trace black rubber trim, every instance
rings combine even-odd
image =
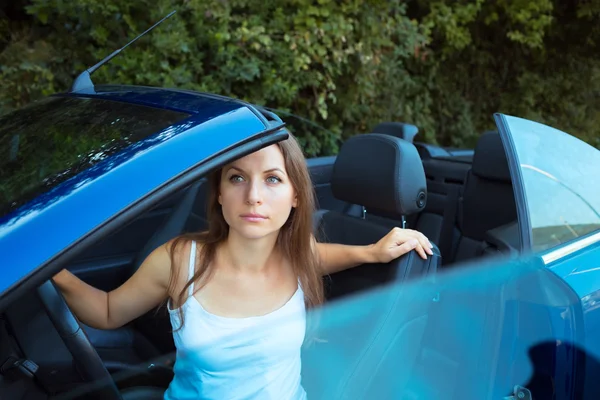
[[[530,217],[524,191],[524,181],[514,142],[511,135],[504,115],[500,113],[495,113],[494,117],[508,161],[514,196],[516,205],[521,246],[519,253],[521,254],[530,252],[532,248],[532,230],[530,222]]]
[[[289,132],[279,124],[272,129],[261,132],[256,135],[246,139],[226,148],[169,180],[152,192],[125,208],[108,220],[74,242],[7,289],[0,301],[0,311],[4,310],[11,302],[17,299],[19,290],[34,290],[43,283],[48,280],[68,263],[76,258],[99,240],[115,232],[125,224],[130,222],[142,213],[156,206],[173,193],[191,184],[209,172],[223,166],[233,159],[245,156],[259,149],[289,138]]]

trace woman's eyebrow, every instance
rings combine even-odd
[[[244,170],[240,168],[233,165],[231,166],[229,166],[229,168],[227,170],[235,169],[236,170],[243,173],[245,172]]]
[[[275,167],[276,168],[272,168],[264,171],[265,173],[270,172],[279,171],[280,173],[285,174],[285,173],[282,169]]]
[[[285,173],[282,169],[277,167],[273,167],[262,172],[265,173],[277,171],[278,171],[283,174],[285,174]],[[240,172],[244,173],[247,172],[243,170],[243,169],[233,165],[228,168],[229,169],[234,169]]]

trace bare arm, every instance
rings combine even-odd
[[[414,249],[423,259],[427,259],[427,254],[432,255],[431,244],[427,238],[421,233],[414,230],[394,228],[384,237],[374,244],[363,246],[356,246],[331,243],[319,243],[314,240],[314,244],[321,263],[322,273],[325,275],[334,273],[360,265],[370,263],[386,263],[405,254]]]
[[[61,291],[73,313],[84,323],[94,328],[101,329],[115,329],[142,315],[158,305],[168,297],[167,291],[171,270],[171,260],[165,244],[153,251],[144,261],[137,271],[124,283],[118,288],[107,293],[84,282],[66,270],[60,272],[52,278]]]
[[[334,273],[363,264],[376,262],[375,256],[372,251],[372,246],[355,246],[330,243],[316,243],[319,258],[321,262],[322,273],[326,275]]]

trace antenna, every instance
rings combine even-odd
[[[71,92],[75,92],[83,90],[94,86],[94,85],[91,79],[91,74],[103,65],[109,61],[134,42],[152,30],[164,21],[169,18],[176,13],[176,9],[142,33],[121,48],[115,51],[105,58],[93,66],[85,70],[77,76],[71,88]]]

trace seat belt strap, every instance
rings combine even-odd
[[[453,251],[453,242],[454,230],[456,219],[459,199],[460,195],[459,188],[454,186],[448,186],[441,230],[439,243],[439,247],[442,257],[442,264],[444,265],[452,261],[454,256]]]

